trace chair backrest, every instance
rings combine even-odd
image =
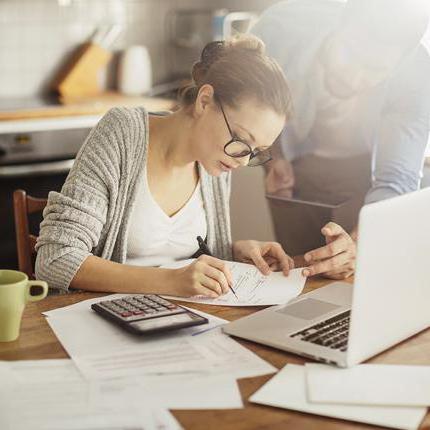
[[[29,226],[29,215],[33,213],[43,211],[47,203],[47,199],[44,199],[28,196],[24,190],[15,190],[13,196],[14,213],[16,234],[17,249],[19,270],[27,274],[30,279],[34,279],[34,267],[35,247],[37,236],[30,233]]]

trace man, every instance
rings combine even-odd
[[[351,0],[347,2],[332,0],[292,0],[278,3],[264,12],[251,31],[266,43],[269,54],[276,58],[285,71],[292,95],[294,114],[279,140],[279,146],[273,162],[267,168],[266,193],[286,198],[285,204],[288,209],[288,198],[293,195],[299,199],[334,206],[350,213],[343,224],[355,240],[357,215],[362,202],[371,203],[415,190],[419,188],[430,123],[430,57],[421,40],[428,25],[429,1],[422,0]],[[298,207],[295,202],[295,211],[276,228],[277,232],[283,230],[283,245],[290,254],[305,252],[321,245],[321,235],[315,233],[315,226],[319,230],[324,222],[308,203]],[[344,253],[355,255],[354,246],[340,229],[337,233],[342,234],[343,246],[337,246],[337,238],[323,234],[327,242],[336,243],[307,253],[310,261],[321,263],[313,273],[324,273],[335,278],[349,277],[353,270],[352,258],[346,259]],[[344,271],[330,273],[330,260],[342,257],[348,261]],[[302,250],[304,242],[308,249]]]

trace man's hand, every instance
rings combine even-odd
[[[356,249],[356,243],[348,233],[340,226],[332,222],[330,222],[323,227],[321,231],[326,240],[326,246],[317,249],[306,253],[304,257],[309,266],[303,269],[303,276],[310,276],[320,274],[326,277],[339,280],[347,278],[353,274],[355,269]]]
[[[294,268],[294,262],[292,258],[286,254],[281,245],[275,242],[263,242],[252,240],[240,240],[233,243],[233,256],[235,261],[253,264],[259,269],[262,274],[268,275],[273,271],[282,271],[285,276],[288,276],[290,270]]]
[[[293,169],[291,164],[288,160],[284,159],[274,159],[270,164],[267,169],[266,179],[265,181],[266,189],[266,193],[283,197],[292,197],[294,184],[294,176]]]

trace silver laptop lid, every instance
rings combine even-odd
[[[347,366],[354,365],[384,350],[410,336],[430,326],[430,187],[419,191],[366,206],[360,211],[358,249],[353,296],[353,305],[347,354]]]

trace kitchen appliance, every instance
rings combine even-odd
[[[168,68],[171,72],[171,77],[189,76],[189,71],[192,65],[200,56],[202,50],[206,44],[214,40],[223,40],[232,35],[240,33],[246,33],[258,15],[251,11],[230,12],[226,9],[202,8],[182,8],[180,9],[172,9],[166,14],[165,23],[165,36],[169,43],[166,49],[165,60]]]
[[[252,26],[258,19],[258,14],[253,12],[241,11],[243,12],[232,12],[225,15],[222,28],[223,28],[223,39],[228,39],[236,34],[243,33],[247,33]]]
[[[166,19],[166,29],[168,32],[167,36],[173,46],[180,48],[190,49],[198,52],[209,42],[213,40],[223,40],[239,33],[246,33],[258,18],[257,12],[247,11],[230,12],[226,9],[177,9],[169,12]]]
[[[0,268],[16,269],[18,265],[16,251],[12,196],[14,190],[21,188],[31,195],[37,197],[46,198],[51,190],[59,191],[72,165],[77,153],[92,127],[85,126],[78,128],[65,128],[61,129],[20,132],[9,132],[0,134],[0,244]],[[30,230],[37,234],[41,218],[40,214],[30,215]]]
[[[121,93],[135,96],[147,93],[152,88],[152,72],[151,61],[148,50],[145,46],[137,45],[125,49],[121,57],[118,69],[118,87]]]

